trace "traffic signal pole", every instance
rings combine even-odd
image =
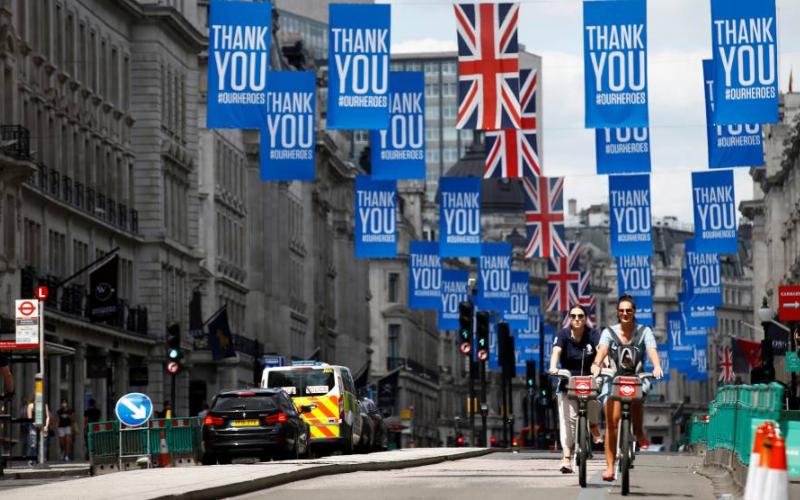
[[[488,413],[487,394],[486,365],[486,361],[480,361],[481,392],[481,404],[480,406],[482,422],[482,427],[480,445],[485,447],[487,444],[486,440],[487,438],[487,417]]]
[[[470,418],[471,440],[472,446],[476,445],[475,410],[475,400],[476,396],[475,391],[475,373],[477,368],[474,360],[470,356],[469,361],[469,371],[468,375],[469,379],[469,414]]]

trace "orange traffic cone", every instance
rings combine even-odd
[[[167,467],[171,465],[170,456],[166,440],[166,435],[163,429],[160,434],[160,447],[158,459],[158,463],[160,467]]]
[[[788,488],[789,482],[785,444],[785,439],[779,436],[775,436],[774,438],[766,440],[764,444],[767,456],[766,465],[766,470],[761,498],[764,500],[788,500],[789,496]]]
[[[744,500],[756,500],[760,498],[762,488],[765,469],[761,465],[761,457],[764,441],[769,433],[771,427],[770,422],[766,422],[758,426],[755,435],[749,464],[744,496]]]

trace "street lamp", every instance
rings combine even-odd
[[[757,312],[760,321],[764,332],[764,338],[761,343],[761,356],[762,360],[761,373],[763,378],[760,382],[764,383],[774,381],[775,376],[774,363],[774,359],[772,355],[772,348],[771,341],[768,337],[768,328],[771,323],[775,323],[774,319],[774,313],[768,304],[767,298],[763,296],[761,306]]]

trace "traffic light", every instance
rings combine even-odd
[[[532,360],[528,360],[526,363],[526,386],[530,389],[534,389],[536,384],[536,362]]]
[[[178,323],[173,323],[167,328],[166,343],[168,364],[167,368],[172,374],[177,373],[181,365],[180,360],[182,359],[183,355],[181,347],[180,326]]]
[[[516,374],[516,357],[514,351],[514,340],[510,330],[509,323],[502,321],[497,324],[498,332],[499,360],[502,370],[502,376],[507,380],[513,379]]]
[[[472,303],[468,301],[464,301],[459,304],[459,340],[460,344],[459,349],[463,354],[468,356],[471,354],[473,343],[473,323],[474,307]]]
[[[456,440],[456,446],[459,447],[463,447],[464,445],[464,439],[463,434],[459,432],[457,435]]]
[[[476,313],[476,325],[477,347],[477,359],[480,361],[485,361],[488,359],[489,347],[489,313],[485,311],[480,311]]]

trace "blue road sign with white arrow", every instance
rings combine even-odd
[[[117,402],[115,408],[116,415],[122,424],[132,427],[140,426],[147,422],[152,416],[153,407],[152,402],[147,395],[140,393],[129,393],[120,398]]]

